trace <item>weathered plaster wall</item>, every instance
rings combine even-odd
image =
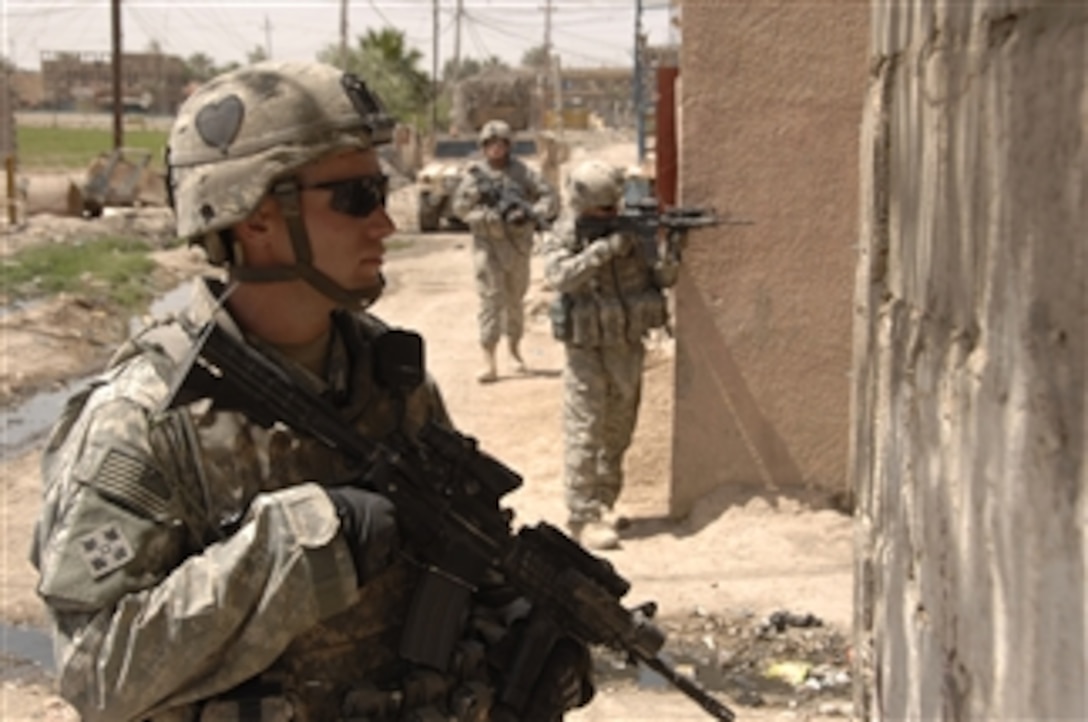
[[[703,230],[691,235],[676,299],[677,355],[672,511],[682,515],[702,495],[723,483],[778,487],[809,485],[845,491],[848,441],[851,290],[856,255],[859,127],[865,88],[869,9],[857,0],[813,2],[687,0],[682,3],[680,201],[685,204],[709,204],[755,224]]]
[[[1088,325],[1088,3],[1045,0],[905,0],[873,3],[872,52],[862,147],[862,230],[856,294],[852,468],[858,491],[857,607],[860,710],[867,719],[1071,720],[1088,718],[1088,588],[1086,584],[1086,388]]]

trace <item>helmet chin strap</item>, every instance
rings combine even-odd
[[[278,202],[286,220],[296,261],[295,265],[274,267],[256,268],[240,265],[230,265],[230,276],[233,280],[252,283],[266,283],[301,280],[340,306],[349,309],[365,309],[374,303],[384,290],[385,278],[380,274],[377,282],[361,289],[353,290],[345,288],[312,265],[312,251],[300,208],[298,184],[292,178],[274,184],[272,191]]]

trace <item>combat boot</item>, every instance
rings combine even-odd
[[[484,364],[483,368],[476,377],[479,383],[491,383],[497,381],[498,378],[495,355],[495,347],[482,347]]]
[[[620,547],[619,535],[613,525],[601,519],[594,519],[580,524],[577,534],[577,540],[588,549],[597,551],[614,550]]]
[[[508,339],[509,348],[509,352],[515,362],[515,370],[519,373],[526,373],[528,369],[520,353],[519,346],[519,341],[514,339]]]

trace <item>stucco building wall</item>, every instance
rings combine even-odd
[[[863,719],[1028,720],[1088,719],[1088,566],[1086,441],[1088,353],[1088,4],[1047,0],[906,0],[873,3],[872,52],[862,148],[862,230],[856,294],[854,411],[851,464],[858,488],[857,604],[858,709]]]
[[[685,267],[676,295],[677,360],[671,505],[673,513],[684,514],[698,498],[723,483],[777,488],[804,485],[845,493],[848,439],[851,298],[858,228],[858,143],[866,74],[869,9],[855,0],[814,3],[750,1],[722,3],[688,0],[681,7],[680,201],[686,205],[708,205],[754,223],[747,226],[725,226],[692,233],[685,257]]]

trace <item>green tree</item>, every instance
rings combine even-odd
[[[264,46],[256,45],[253,49],[248,52],[246,56],[247,60],[247,64],[252,64],[269,59],[269,56]]]
[[[450,83],[465,79],[479,73],[482,68],[482,64],[479,60],[472,58],[462,58],[456,69],[454,59],[450,59],[445,62],[441,76],[443,83]]]
[[[198,52],[188,57],[185,61],[185,66],[187,79],[199,82],[207,81],[217,73],[214,61],[210,56],[202,52]]]
[[[541,44],[536,46],[531,47],[524,51],[520,63],[522,67],[534,69],[547,69],[550,64],[549,54],[545,45]]]
[[[408,46],[403,31],[388,27],[380,30],[368,30],[365,35],[358,37],[356,46],[347,48],[346,57],[342,57],[339,45],[329,45],[318,54],[318,59],[357,74],[374,89],[392,114],[402,121],[420,125],[428,115],[430,104],[434,95],[430,76],[417,67],[422,60],[422,52]]]

